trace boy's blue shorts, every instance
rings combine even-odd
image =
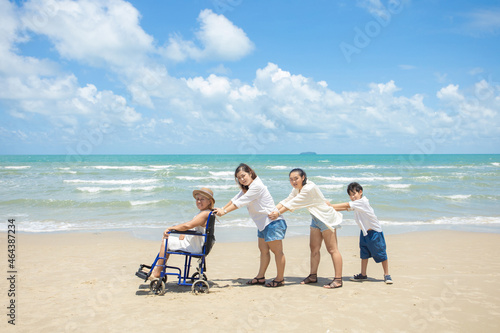
[[[387,260],[386,244],[383,232],[378,232],[373,230],[369,230],[367,236],[364,236],[361,230],[359,243],[360,249],[360,255],[361,259],[368,259],[372,256],[376,263],[379,263]]]
[[[287,226],[285,220],[281,219],[273,221],[271,223],[267,225],[263,231],[258,231],[258,238],[262,238],[267,242],[284,239],[285,237]]]

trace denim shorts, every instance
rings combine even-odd
[[[376,263],[379,263],[387,260],[386,244],[383,232],[378,232],[373,230],[369,230],[367,236],[364,236],[361,230],[359,243],[360,249],[360,255],[361,259],[368,259],[372,256]]]
[[[281,240],[285,238],[285,235],[287,227],[285,220],[281,219],[278,220],[272,221],[271,223],[267,225],[263,231],[258,231],[258,238],[262,238],[266,241],[264,242],[269,242],[277,240]]]
[[[310,226],[312,228],[320,229],[321,232],[323,232],[326,230],[330,230],[330,228],[323,222],[313,215],[311,213],[312,220]],[[334,226],[335,230],[338,226]]]

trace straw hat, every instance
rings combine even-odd
[[[196,195],[199,194],[211,200],[214,205],[215,203],[215,199],[213,198],[213,194],[212,190],[211,190],[207,188],[201,188],[201,189],[193,191],[193,197],[196,198]]]

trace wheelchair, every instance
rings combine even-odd
[[[177,277],[177,285],[187,286],[191,286],[191,289],[194,294],[209,293],[209,285],[207,281],[206,270],[206,257],[210,252],[215,242],[215,222],[216,216],[214,212],[210,212],[206,224],[205,233],[196,232],[191,230],[181,231],[172,230],[169,234],[175,234],[194,235],[197,237],[204,237],[203,247],[201,253],[192,253],[179,250],[173,251],[168,251],[168,237],[165,242],[165,257],[162,257],[158,254],[152,265],[141,264],[135,275],[147,282],[153,270],[157,265],[158,260],[164,259],[163,264],[158,266],[163,267],[160,277],[150,282],[150,291],[156,295],[164,295],[166,288],[167,276],[171,275]],[[179,267],[165,265],[167,254],[174,255],[181,255],[185,256],[184,265],[183,269]],[[190,276],[191,263],[193,259],[198,259],[198,263],[196,268],[196,272]],[[149,269],[147,274],[144,268]]]

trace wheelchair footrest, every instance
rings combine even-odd
[[[151,266],[145,265],[140,265],[139,270],[134,274],[138,277],[146,281],[148,278],[148,273],[144,272],[143,269],[144,268],[152,269],[151,268]]]

